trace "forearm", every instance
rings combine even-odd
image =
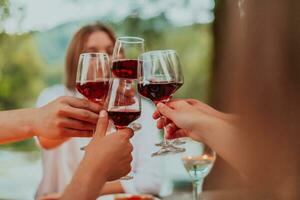
[[[57,139],[50,139],[42,137],[38,137],[39,142],[41,147],[45,149],[51,149],[61,145],[62,144],[69,139],[71,138]]]
[[[17,141],[29,138],[34,136],[35,135],[33,127],[35,113],[38,111],[34,108],[29,108],[31,109],[21,109],[17,110],[5,111],[0,112],[0,144]]]
[[[210,129],[206,131],[203,135],[203,142],[208,145],[217,152],[218,156],[222,157],[229,164],[238,171],[241,177],[244,181],[244,186],[250,186],[259,182],[263,183],[262,180],[258,180],[259,177],[256,177],[257,171],[263,164],[264,159],[263,158],[262,150],[263,146],[259,142],[268,140],[264,136],[258,137],[255,133],[251,134],[244,132],[241,126],[242,121],[218,120],[213,123],[214,125],[210,126]]]
[[[106,181],[106,175],[105,170],[99,170],[93,169],[93,165],[90,161],[84,160],[83,160],[76,171],[71,182],[67,187],[61,199],[64,200],[71,200],[75,199],[80,200],[87,200],[91,199],[92,200],[96,199],[99,195],[99,192],[105,183]]]

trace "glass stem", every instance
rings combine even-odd
[[[163,128],[163,137],[162,144],[162,148],[167,147],[169,146],[169,142],[166,138],[166,134],[167,132],[165,124],[164,116],[159,113],[161,120],[162,118]],[[159,103],[155,103],[156,108],[157,106],[157,104]]]
[[[169,145],[169,141],[166,139],[166,135],[167,131],[165,126],[164,125],[163,132],[163,145],[161,146],[166,147]]]
[[[200,180],[195,180],[195,182],[194,180],[192,184],[193,186],[193,200],[199,200],[200,190],[201,192],[201,187]]]

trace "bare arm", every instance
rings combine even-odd
[[[24,109],[5,111],[1,111],[0,114],[0,144],[18,141],[32,137],[35,135],[33,127],[34,121],[34,120],[33,116],[37,114],[37,109],[33,108],[29,109]]]
[[[51,149],[59,146],[68,140],[70,139],[68,137],[60,139],[50,139],[43,137],[38,137],[38,140],[41,147],[45,149]]]
[[[35,136],[46,138],[52,140],[64,140],[68,137],[85,137],[92,136],[98,119],[98,113],[100,109],[100,106],[87,100],[75,98],[76,97],[61,97],[40,108],[34,108],[14,110],[0,112],[0,144],[22,140]]]

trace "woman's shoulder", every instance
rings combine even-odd
[[[58,84],[46,88],[40,93],[37,100],[36,105],[38,107],[42,106],[57,98],[61,96],[67,95],[67,91],[64,85],[60,84]]]

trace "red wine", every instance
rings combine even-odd
[[[124,60],[118,60],[113,62],[112,67],[112,71],[113,75],[119,78],[136,79],[137,79],[137,71],[138,61],[133,59],[128,59]]]
[[[126,127],[127,126],[132,122],[139,118],[141,114],[141,111],[137,110],[127,109],[123,109],[125,110],[112,110],[108,111],[108,114],[110,118],[114,123],[114,125],[118,128]]]
[[[106,81],[99,81],[91,82],[93,81],[82,83],[76,83],[76,87],[79,92],[84,96],[90,100],[94,102],[98,102],[105,99],[108,93],[109,87],[110,84],[108,80]]]
[[[138,90],[141,95],[152,100],[155,104],[159,102],[168,100],[173,93],[182,86],[182,83],[170,82],[151,82],[146,84],[140,83],[138,86]]]

